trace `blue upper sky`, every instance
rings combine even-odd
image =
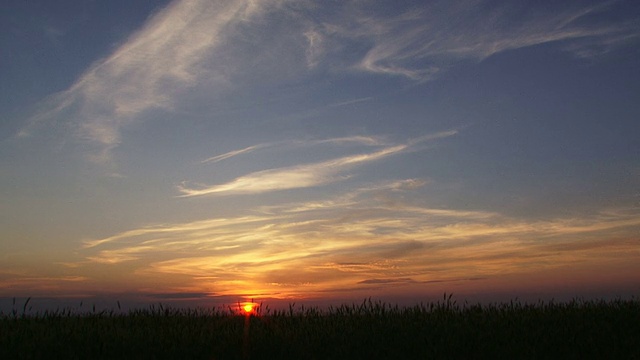
[[[85,296],[107,293],[154,295],[189,294],[195,297],[332,298],[352,294],[411,297],[456,288],[459,292],[556,291],[637,292],[638,281],[628,274],[638,271],[640,214],[640,7],[635,1],[325,1],[244,0],[112,1],[8,1],[0,15],[0,229],[0,295]],[[534,289],[521,287],[524,280],[536,284]],[[566,274],[551,282],[548,274]]]

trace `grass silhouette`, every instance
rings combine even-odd
[[[640,358],[640,300],[588,301],[574,300],[566,303],[540,302],[533,304],[513,302],[488,305],[466,304],[460,305],[445,295],[442,301],[407,307],[400,307],[368,299],[360,303],[322,309],[291,305],[287,310],[273,310],[257,305],[250,314],[232,307],[211,309],[177,309],[158,306],[122,313],[111,311],[77,313],[70,310],[49,311],[26,315],[26,303],[22,312],[15,310],[8,314],[0,313],[0,359],[38,358],[123,358],[156,359],[165,358],[218,359],[427,359],[513,358],[521,359],[561,358],[565,359],[606,358],[627,359]]]

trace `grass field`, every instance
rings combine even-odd
[[[25,314],[26,305],[7,314],[0,314],[0,359],[102,359],[111,358],[161,359],[465,359],[482,358],[523,359],[640,359],[640,300],[545,302],[526,304],[517,302],[489,305],[458,304],[446,295],[443,301],[408,307],[399,307],[369,300],[360,303],[325,309],[290,306],[288,310],[272,311],[265,307],[254,309],[250,315],[243,314],[240,307],[182,310],[157,306],[122,314],[112,311],[78,313],[70,310]]]

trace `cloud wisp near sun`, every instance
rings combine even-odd
[[[418,283],[441,284],[508,274],[526,273],[533,267],[538,271],[567,268],[600,262],[604,263],[633,261],[638,244],[637,239],[617,240],[606,234],[637,228],[640,224],[637,212],[630,209],[602,213],[588,218],[561,218],[542,221],[524,221],[496,213],[435,209],[410,203],[404,196],[416,191],[414,179],[400,183],[381,184],[364,189],[358,189],[325,202],[293,203],[266,209],[254,209],[257,215],[250,217],[205,220],[192,223],[152,226],[87,243],[83,253],[94,253],[87,260],[111,264],[137,260],[137,276],[185,276],[192,289],[208,289],[212,295],[242,294],[246,296],[294,298],[319,296],[325,291],[347,294],[358,290],[376,293],[391,286],[404,286]],[[619,257],[620,253],[629,253],[626,261]]]

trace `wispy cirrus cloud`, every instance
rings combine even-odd
[[[258,144],[241,149],[232,151],[219,155],[214,156],[206,159],[201,162],[203,163],[213,163],[228,159],[235,156],[252,152],[256,150],[271,146],[270,144]]]
[[[43,122],[54,123],[95,146],[89,157],[98,162],[109,161],[112,150],[122,142],[122,129],[141,120],[148,111],[178,111],[186,103],[203,100],[185,99],[190,88],[201,87],[213,96],[235,86],[248,86],[293,76],[304,76],[312,71],[343,72],[353,70],[404,77],[418,81],[427,81],[444,69],[466,60],[478,61],[504,51],[553,42],[562,43],[563,48],[582,56],[604,52],[638,39],[638,22],[631,18],[615,22],[585,20],[618,5],[614,2],[591,6],[576,4],[555,4],[544,11],[529,11],[524,4],[494,4],[483,1],[452,2],[436,1],[407,8],[392,14],[354,0],[331,5],[299,3],[294,6],[282,6],[283,0],[262,1],[240,0],[226,1],[176,0],[154,15],[109,56],[98,60],[77,79],[69,89],[49,97],[19,134],[27,135]],[[331,108],[372,100],[369,96],[327,105]]]
[[[456,135],[458,130],[449,130],[413,139],[404,144],[392,146],[387,146],[381,149],[365,153],[356,154],[319,162],[265,170],[254,172],[237,178],[227,183],[199,188],[194,188],[183,185],[178,186],[178,190],[182,193],[182,197],[190,197],[216,194],[221,195],[254,194],[280,190],[303,188],[323,185],[343,179],[349,175],[341,175],[344,171],[356,166],[376,161],[408,150],[412,147],[423,142]],[[378,145],[379,141],[370,137],[356,136],[307,142],[311,145],[330,143],[334,144],[354,142],[369,145]],[[214,162],[269,146],[270,145],[262,144],[226,153],[206,160]]]
[[[416,281],[410,278],[387,278],[385,279],[370,279],[359,281],[358,284],[385,284],[404,283],[415,283]]]
[[[173,2],[149,19],[142,29],[131,35],[127,41],[109,56],[94,63],[69,89],[50,98],[47,106],[33,117],[31,122],[20,134],[27,135],[31,128],[41,122],[61,117],[70,117],[74,120],[68,125],[77,136],[98,145],[99,152],[90,156],[97,161],[107,161],[111,150],[121,143],[121,128],[133,122],[146,111],[156,109],[170,110],[183,91],[201,82],[211,82],[223,87],[228,81],[228,70],[214,69],[204,63],[233,27],[263,13],[264,9],[273,6],[276,2],[241,0],[222,2],[213,2],[202,0],[179,0]]]
[[[214,163],[234,157],[239,155],[246,154],[259,150],[268,148],[281,147],[289,148],[294,147],[305,147],[328,144],[334,144],[338,145],[343,144],[358,144],[370,146],[378,146],[388,144],[380,138],[368,136],[350,136],[348,137],[344,137],[316,140],[305,140],[307,141],[298,140],[282,141],[270,143],[265,143],[249,146],[245,148],[231,151],[202,160],[201,163]],[[361,99],[354,101],[362,101]]]
[[[243,295],[276,294],[283,297],[303,297],[328,291],[344,291],[376,283],[401,285],[405,283],[442,284],[471,279],[489,278],[498,274],[538,271],[591,262],[634,262],[637,257],[638,240],[631,235],[640,225],[637,209],[605,209],[598,213],[580,217],[554,218],[543,220],[524,220],[493,212],[432,208],[408,199],[406,195],[418,190],[427,184],[417,178],[360,187],[332,199],[289,203],[267,208],[256,207],[257,216],[240,216],[183,223],[152,225],[128,231],[106,238],[86,242],[82,251],[89,263],[117,266],[136,261],[136,275],[141,278],[174,276],[190,279],[185,284],[194,289],[209,289],[223,295]]]
[[[305,31],[304,35],[308,43],[306,51],[307,66],[310,68],[316,67],[320,60],[319,58],[324,51],[323,47],[323,36],[317,31],[313,29]]]
[[[59,292],[63,292],[73,288],[80,284],[86,284],[90,279],[90,277],[74,275],[58,275],[42,276],[30,274],[25,274],[7,273],[0,269],[0,290],[4,290],[8,293],[28,294],[28,296],[41,296],[46,295],[50,296]]]
[[[410,8],[394,16],[355,6],[351,3],[345,5],[345,16],[323,22],[322,33],[315,36],[329,39],[336,38],[371,41],[372,45],[357,62],[356,68],[368,72],[406,77],[418,81],[427,81],[443,70],[459,62],[467,60],[482,60],[497,53],[546,43],[563,42],[565,49],[578,55],[595,54],[594,47],[599,49],[600,53],[637,39],[638,26],[636,18],[623,21],[599,23],[589,22],[589,17],[616,7],[616,2],[588,5],[569,3],[557,3],[550,7],[531,9],[524,3],[503,3],[493,4],[487,1],[472,0],[461,2],[437,1]]]
[[[199,232],[204,231],[208,234],[215,229],[220,229],[223,233],[227,227],[237,227],[243,225],[259,223],[267,218],[262,217],[248,216],[232,218],[220,218],[197,221],[177,225],[173,224],[159,225],[141,228],[120,233],[113,236],[97,240],[90,240],[83,243],[83,248],[90,248],[109,243],[119,241],[126,239],[132,239],[140,237],[146,237],[151,236],[156,237],[170,236],[175,236],[175,234]]]
[[[311,187],[329,183],[339,180],[338,174],[351,167],[387,157],[407,149],[408,145],[397,145],[399,146],[388,147],[375,152],[347,156],[322,162],[294,166],[260,171],[239,177],[228,183],[206,187],[199,189],[182,186],[177,187],[184,197],[188,197],[219,194],[253,194],[281,190]]]
[[[360,98],[342,101],[337,103],[334,103],[327,106],[329,107],[338,107],[350,105],[358,103],[366,102],[374,100],[373,99],[373,97],[363,97],[365,98]]]
[[[190,288],[213,289],[220,294],[279,294],[283,296],[308,296],[329,290],[338,291],[376,284],[444,284],[463,279],[489,278],[498,274],[538,271],[591,262],[631,262],[638,258],[638,240],[631,235],[640,225],[637,209],[614,209],[580,217],[554,218],[543,220],[524,220],[493,212],[434,208],[413,201],[406,196],[426,185],[415,179],[359,187],[334,199],[288,203],[266,209],[256,208],[257,216],[249,217],[244,216],[205,220],[190,223],[149,226],[89,242],[82,251],[89,262],[111,266],[137,261],[136,274],[142,278],[152,276],[174,276],[187,277]]]

